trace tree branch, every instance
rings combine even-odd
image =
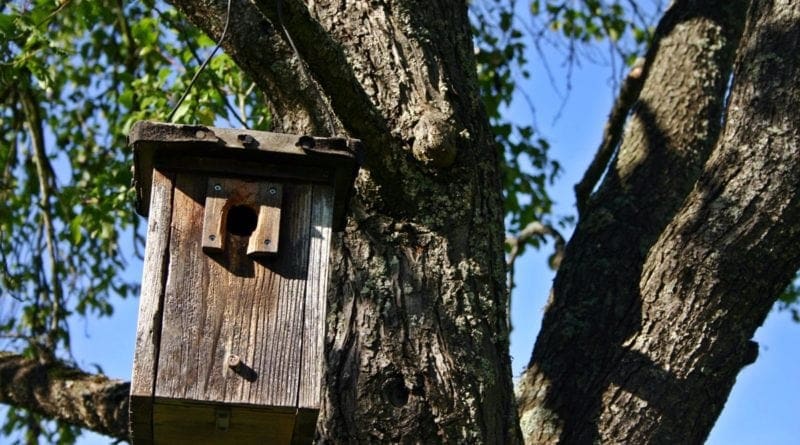
[[[296,0],[282,0],[278,1],[266,0],[256,0],[254,5],[273,23],[287,31],[281,34],[287,41],[291,37],[305,63],[309,66],[310,74],[322,89],[325,95],[330,98],[332,108],[347,130],[362,139],[382,138],[387,131],[386,123],[380,116],[371,99],[364,91],[352,70],[343,49],[320,24],[311,16],[306,5]]]
[[[56,351],[58,340],[58,335],[62,312],[62,303],[64,298],[58,272],[58,265],[60,261],[60,256],[53,224],[53,210],[51,206],[51,198],[54,193],[54,173],[46,153],[42,121],[39,105],[29,88],[22,88],[19,95],[30,132],[32,144],[33,159],[38,179],[40,199],[39,203],[49,262],[49,277],[43,272],[44,280],[51,296],[52,315],[46,341],[48,348],[52,351]]]
[[[538,221],[534,221],[530,223],[514,237],[510,236],[506,238],[506,246],[510,248],[507,261],[508,269],[508,284],[509,296],[507,306],[507,316],[510,324],[511,316],[511,292],[514,288],[515,265],[515,261],[521,252],[523,246],[532,238],[550,236],[553,240],[555,245],[553,254],[549,258],[549,265],[553,270],[557,270],[564,256],[566,244],[565,240],[559,231],[550,225]]]
[[[60,420],[122,440],[128,440],[128,403],[129,383],[111,379],[99,374],[89,374],[69,365],[58,361],[45,364],[10,352],[0,352],[0,402],[29,410],[51,418]]]
[[[629,114],[639,100],[642,89],[663,38],[668,37],[676,25],[687,19],[684,6],[672,3],[655,30],[653,39],[644,57],[637,60],[621,86],[619,94],[613,105],[603,132],[603,137],[596,154],[581,180],[574,188],[576,195],[576,204],[580,216],[585,214],[587,205],[592,192],[608,166],[621,141],[625,123]]]
[[[512,268],[515,261],[520,252],[522,246],[534,237],[541,237],[548,236],[552,237],[555,243],[554,249],[554,253],[550,260],[550,267],[556,271],[564,254],[565,244],[565,240],[558,230],[548,224],[544,224],[538,221],[533,221],[526,226],[516,237],[506,237],[506,245],[510,247],[510,251],[507,262]]]
[[[604,128],[602,141],[592,161],[579,183],[575,185],[576,201],[579,215],[583,215],[591,193],[607,167],[622,138],[623,129],[629,113],[633,105],[639,97],[645,78],[645,59],[639,58],[623,82],[618,96],[614,103],[608,119]]]
[[[329,109],[316,87],[303,76],[300,61],[293,57],[293,53],[275,22],[266,18],[253,3],[247,0],[232,0],[230,26],[237,31],[228,35],[221,46],[256,83],[271,105],[275,130],[300,133],[311,132],[321,135],[327,133],[327,114],[325,110]],[[174,5],[182,11],[192,23],[214,38],[219,38],[225,19],[226,2],[182,0],[174,0]]]

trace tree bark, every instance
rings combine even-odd
[[[352,200],[348,229],[338,240],[333,266],[335,286],[329,298],[326,395],[318,427],[319,439],[324,442],[481,443],[516,443],[520,438],[512,387],[508,340],[501,189],[497,152],[478,94],[470,26],[464,1],[369,1],[319,0],[310,2],[233,0],[232,35],[225,42],[225,50],[259,83],[271,102],[279,131],[324,133],[334,131],[363,140],[367,156]],[[211,36],[220,36],[226,2],[175,0],[176,6]],[[293,42],[302,60],[294,57]]]
[[[128,404],[129,384],[100,375],[92,375],[65,364],[55,362],[44,363],[11,353],[0,352],[0,403],[8,404],[22,407],[50,418],[57,419],[102,433],[121,440],[128,440]]]
[[[800,265],[800,197],[797,192],[800,169],[800,127],[788,116],[800,102],[800,89],[795,81],[800,65],[794,50],[800,38],[800,7],[788,1],[754,1],[737,60],[725,127],[718,143],[712,129],[722,118],[714,112],[684,114],[706,98],[723,99],[727,78],[725,65],[735,45],[745,3],[713,2],[676,2],[688,15],[674,45],[667,45],[671,35],[663,36],[655,61],[615,164],[569,244],[528,370],[520,387],[520,407],[524,433],[529,443],[702,443],[719,414],[740,369],[757,358],[757,345],[750,340],[775,300]],[[669,104],[673,85],[685,86],[714,72],[712,90],[699,89],[680,103]],[[657,75],[661,57],[674,63],[706,60],[712,63],[686,71],[684,65],[663,78]],[[653,98],[647,94],[649,83],[662,92]]]
[[[589,202],[562,262],[535,351],[520,388],[520,412],[527,441],[546,443],[699,443],[707,436],[741,368],[755,359],[757,349],[750,339],[776,297],[800,264],[800,128],[789,116],[800,104],[800,65],[794,52],[800,41],[800,7],[787,0],[754,0],[743,42],[739,46],[748,0],[678,0],[655,32],[658,40],[646,63],[646,78],[622,145],[604,182]],[[511,390],[499,159],[478,94],[466,4],[453,0],[367,0],[265,1],[233,0],[233,17],[225,49],[270,98],[278,130],[324,135],[332,132],[362,139],[367,150],[345,231],[336,241],[328,319],[326,394],[317,434],[320,442],[463,443],[518,443],[521,437]],[[0,400],[121,438],[126,433],[127,384],[83,373],[61,363],[42,364],[4,353],[0,358]],[[174,0],[177,6],[210,35],[218,37],[224,24],[226,0]],[[739,49],[727,117],[722,112],[737,45]]]

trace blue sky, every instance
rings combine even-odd
[[[755,336],[760,345],[760,358],[742,372],[728,402],[707,443],[715,445],[730,444],[797,444],[800,437],[800,422],[796,421],[800,391],[800,325],[792,322],[788,313],[773,312]],[[574,215],[573,186],[579,179],[594,153],[613,97],[608,68],[587,64],[575,71],[572,80],[573,88],[558,120],[553,119],[563,103],[536,62],[538,54],[531,54],[533,77],[524,87],[537,104],[537,126],[552,145],[552,154],[565,168],[551,192],[556,204],[556,215]],[[126,380],[130,378],[135,335],[138,298],[115,302],[115,315],[108,319],[72,320],[73,352],[80,366],[92,371],[97,363],[107,375]],[[551,246],[547,246],[540,252],[529,251],[517,261],[517,286],[513,296],[511,349],[514,376],[518,376],[528,361],[539,326],[553,273],[546,265]],[[505,113],[520,123],[529,123],[532,118],[521,96]],[[111,440],[88,432],[77,441],[81,445],[108,444]],[[132,260],[130,266],[124,273],[131,277],[141,277],[141,264]],[[556,79],[563,79],[565,74],[555,58],[552,63]]]
[[[789,313],[773,310],[762,328],[757,331],[755,339],[760,344],[758,361],[741,372],[729,399],[708,440],[708,445],[746,445],[753,444],[786,445],[800,443],[800,424],[797,420],[800,394],[800,325],[792,321]],[[560,161],[565,170],[552,189],[552,195],[556,201],[555,214],[575,214],[572,187],[579,181],[595,152],[612,102],[612,90],[608,83],[609,68],[590,64],[585,65],[574,72],[573,89],[558,120],[552,121],[558,109],[559,99],[553,92],[552,87],[540,72],[534,70],[533,81],[527,87],[530,94],[535,95],[537,103],[552,104],[549,108],[539,107],[537,111],[539,127],[552,144],[552,157]],[[520,374],[529,360],[533,344],[539,329],[544,307],[554,274],[546,265],[551,246],[540,251],[527,253],[516,266],[517,287],[513,295],[511,350],[515,378]],[[507,112],[524,123],[529,113],[523,101],[519,100]]]
[[[790,445],[798,443],[800,424],[796,419],[800,403],[800,325],[792,322],[789,314],[773,311],[764,326],[757,332],[756,339],[760,345],[759,360],[742,372],[728,402],[707,443],[711,445],[748,444]],[[552,111],[539,107],[539,124],[554,146],[552,156],[564,165],[565,170],[553,189],[557,214],[575,214],[572,187],[579,179],[594,153],[611,103],[612,93],[607,84],[607,68],[587,66],[575,72],[574,88],[559,120],[553,123],[554,105]],[[126,380],[130,377],[138,299],[116,302],[114,316],[109,319],[73,321],[73,350],[82,368],[93,369],[93,363],[99,364],[108,375]],[[549,246],[538,252],[530,251],[517,261],[517,286],[513,298],[512,316],[513,326],[511,350],[514,376],[518,376],[528,361],[539,326],[553,274],[546,265]],[[550,85],[533,83],[527,88],[542,103],[560,104],[559,99],[552,94]],[[78,443],[84,445],[107,444],[110,440],[93,434],[81,436]],[[522,121],[528,114],[527,106],[519,103],[507,111]],[[133,262],[125,273],[137,277],[141,276],[141,264]]]

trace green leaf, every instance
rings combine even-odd
[[[191,106],[191,102],[189,101],[189,97],[187,97],[182,104],[178,107],[173,116],[173,121],[178,122],[182,122],[183,118],[187,116],[190,110]]]
[[[83,238],[82,224],[83,222],[82,214],[77,214],[70,223],[71,242],[76,245],[80,245]]]

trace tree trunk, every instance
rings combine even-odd
[[[676,0],[660,24],[644,69],[646,78],[621,148],[601,187],[588,202],[560,268],[535,352],[520,387],[520,411],[526,440],[539,443],[699,443],[707,436],[741,368],[755,359],[757,347],[750,339],[777,295],[800,265],[800,127],[790,116],[800,106],[800,64],[794,52],[800,42],[800,6],[790,0],[754,0],[743,32],[748,0]],[[336,239],[328,319],[326,394],[317,430],[319,442],[442,443],[518,443],[521,439],[512,393],[507,320],[501,189],[498,154],[478,94],[470,29],[465,2],[452,0],[278,0],[232,0],[232,18],[225,49],[269,97],[277,130],[325,135],[334,133],[362,139],[367,155],[350,206],[347,230]],[[119,437],[125,436],[126,385],[55,364],[44,365],[7,353],[1,361],[0,400]],[[225,22],[226,0],[173,1],[193,22],[218,39]],[[732,66],[735,78],[726,117],[722,114]]]
[[[501,187],[497,153],[478,94],[470,26],[464,1],[369,1],[319,0],[306,3],[295,1],[233,1],[230,39],[226,39],[225,49],[256,81],[269,96],[279,130],[324,133],[334,130],[364,140],[367,160],[358,179],[347,230],[338,240],[333,266],[335,285],[329,299],[326,394],[318,429],[322,442],[513,443],[519,441],[508,351]],[[175,4],[210,35],[218,37],[224,21],[225,2],[176,0]],[[291,44],[295,44],[302,60],[295,58]]]
[[[757,345],[750,340],[776,298],[800,265],[800,196],[797,191],[800,174],[800,127],[788,115],[800,105],[800,89],[796,83],[800,68],[794,48],[800,43],[800,6],[787,1],[754,1],[735,66],[734,83],[724,129],[718,141],[714,129],[722,119],[718,112],[728,78],[727,69],[741,26],[745,2],[676,2],[663,21],[679,17],[676,25],[659,25],[659,41],[649,75],[617,159],[576,230],[554,284],[553,294],[530,364],[520,388],[520,409],[525,437],[530,443],[702,443],[711,429],[741,368],[756,359]],[[677,103],[674,92],[687,87],[695,92],[683,91]]]

